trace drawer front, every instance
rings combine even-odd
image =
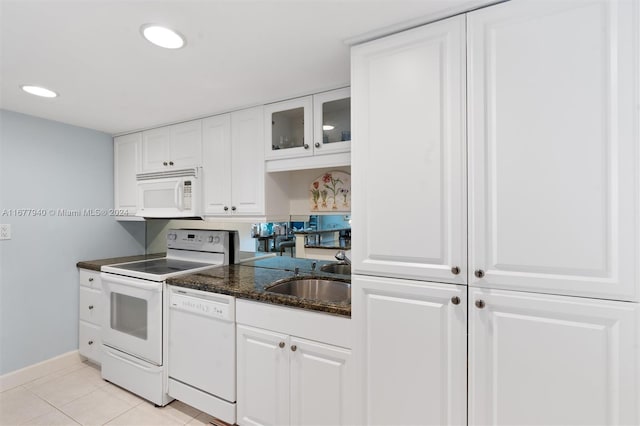
[[[97,326],[101,325],[102,316],[101,301],[101,291],[90,289],[91,288],[80,287],[79,295],[79,316],[80,320],[89,322]]]
[[[94,289],[101,290],[100,272],[82,269],[79,269],[80,285],[85,287],[89,287]]]
[[[79,354],[96,363],[100,364],[102,360],[102,351],[100,335],[100,327],[93,324],[81,321],[79,323]]]

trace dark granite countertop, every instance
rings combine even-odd
[[[230,295],[240,298],[293,307],[323,312],[345,316],[351,316],[351,302],[325,302],[265,292],[263,288],[276,281],[293,276],[293,270],[298,266],[301,276],[310,276],[313,260],[277,256],[272,258],[258,260],[237,265],[232,265],[213,268],[193,274],[171,278],[167,279],[167,284],[199,290]],[[347,276],[316,271],[315,276],[329,277],[336,279],[351,279]],[[332,262],[322,261],[317,261],[317,270],[324,264]]]
[[[166,255],[165,253],[156,253],[152,254],[140,255],[120,257],[78,262],[76,265],[79,268],[97,271],[100,271],[101,266],[111,265],[120,263],[131,262],[162,257]]]

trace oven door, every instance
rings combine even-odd
[[[104,273],[101,274],[104,312],[101,333],[103,344],[157,365],[162,365],[162,300],[163,282],[157,282]]]

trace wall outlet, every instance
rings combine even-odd
[[[0,240],[10,240],[11,238],[11,225],[9,224],[0,224]]]

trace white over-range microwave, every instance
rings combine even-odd
[[[202,167],[183,169],[168,171],[137,174],[137,207],[136,216],[151,218],[180,218],[195,217],[202,218]]]

